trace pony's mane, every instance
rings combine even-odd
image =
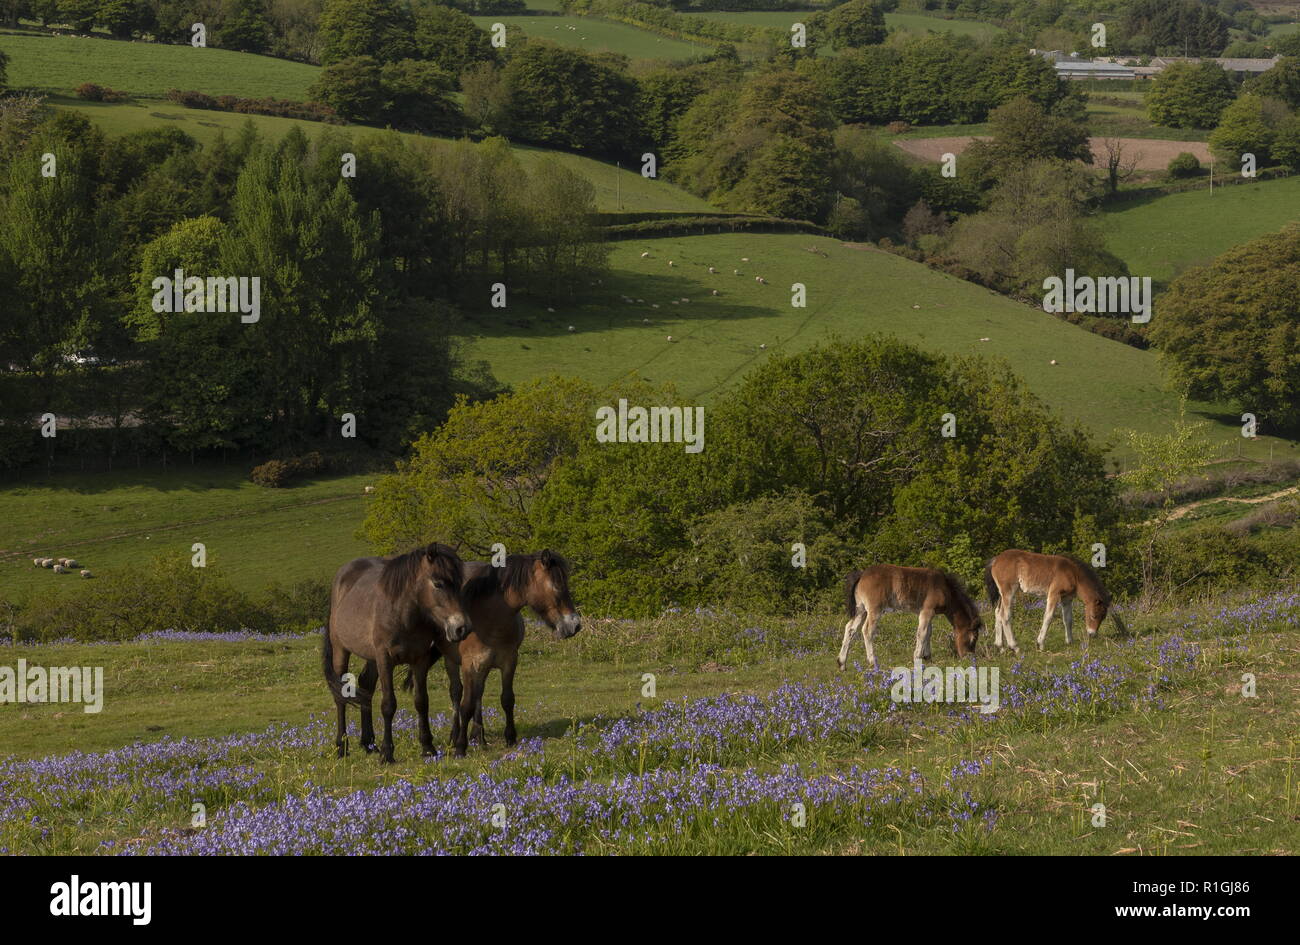
[[[469,602],[496,593],[511,590],[521,594],[525,592],[532,579],[533,566],[540,560],[557,588],[561,591],[567,587],[570,570],[569,563],[560,555],[548,549],[541,552],[513,554],[507,556],[505,567],[492,567],[471,578],[465,585],[464,595]]]
[[[390,599],[398,599],[406,593],[422,573],[424,559],[429,558],[431,574],[459,589],[462,582],[462,561],[451,547],[438,543],[430,543],[394,557],[385,562],[380,577],[381,586]]]
[[[1096,570],[1088,563],[1072,556],[1066,555],[1067,558],[1077,564],[1080,568],[1095,584],[1103,604],[1109,607],[1112,601],[1110,594]]]
[[[951,595],[965,608],[969,617],[973,622],[979,619],[979,611],[973,600],[967,592],[961,581],[951,574],[942,571],[943,577]]]

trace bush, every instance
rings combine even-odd
[[[325,471],[330,464],[320,452],[311,452],[299,457],[292,457],[285,459],[273,459],[255,467],[250,474],[251,482],[270,488],[278,488],[283,487],[298,479]]]
[[[302,102],[269,98],[258,99],[242,98],[231,95],[212,96],[196,91],[182,91],[173,89],[166,92],[166,98],[174,103],[191,108],[232,112],[243,114],[255,114],[337,124],[344,123],[335,109],[328,105],[317,102]]]
[[[1167,172],[1170,178],[1187,178],[1199,174],[1201,167],[1199,160],[1195,155],[1188,152],[1183,152],[1172,158],[1168,165]]]
[[[80,85],[74,89],[74,94],[83,100],[101,102],[119,102],[128,98],[125,92],[88,82]]]

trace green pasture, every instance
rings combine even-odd
[[[662,36],[624,23],[585,16],[489,16],[472,17],[480,28],[490,30],[494,23],[504,23],[509,28],[517,28],[530,38],[549,40],[561,45],[580,49],[590,53],[614,52],[635,60],[661,59],[680,60],[698,57],[712,51],[712,46]]]

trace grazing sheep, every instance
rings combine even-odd
[[[711,274],[716,274],[716,270],[714,267],[710,266],[707,271]]]
[[[80,572],[80,576],[84,579],[89,579],[93,577],[92,571],[83,568]]]
[[[675,265],[674,261],[670,260],[669,262],[668,260],[668,266],[670,267],[674,267]]]
[[[1055,366],[1058,364],[1057,360],[1053,359],[1050,361],[1050,365]]]
[[[53,566],[54,573],[60,573],[58,574],[66,573],[67,569],[61,564],[57,564]]]
[[[548,314],[549,313],[554,313],[555,309],[551,307],[547,307]]]
[[[650,324],[650,320],[647,318],[643,318],[642,323],[647,325]]]
[[[760,350],[765,350],[767,344],[763,343],[759,345]]]
[[[738,276],[741,275],[740,271],[737,269],[733,269],[733,273]]]
[[[79,563],[74,559],[66,559],[64,563],[66,567],[70,569],[74,569],[79,568]]]
[[[669,342],[673,342],[674,340],[673,336],[669,335],[668,337],[667,335],[667,341]]]
[[[713,289],[711,294],[715,297],[719,295],[719,291],[715,289]]]
[[[986,337],[982,337],[984,338],[978,339],[982,342],[986,342],[990,341],[990,338]]]
[[[364,494],[373,494],[375,487],[371,485],[364,486]]]
[[[914,309],[919,309],[921,306],[919,304],[915,304],[911,307]]]
[[[571,325],[569,325],[567,329],[571,333],[576,331],[575,326]]]
[[[748,262],[750,258],[746,257],[742,257],[742,260],[740,261],[747,262]]]
[[[683,297],[679,300],[683,303],[689,303],[689,298]]]
[[[640,258],[648,258],[651,254],[647,251],[642,253]]]
[[[658,309],[660,305],[656,304],[652,304],[651,308],[652,307],[654,309]]]
[[[54,567],[55,565],[54,559],[50,558],[44,558],[43,561],[42,566],[48,569]]]
[[[41,567],[42,559],[38,558],[32,558],[33,566],[37,567]]]

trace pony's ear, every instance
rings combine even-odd
[[[426,549],[426,556],[427,560],[432,561],[436,560],[438,553],[438,546],[434,543],[430,543]]]

